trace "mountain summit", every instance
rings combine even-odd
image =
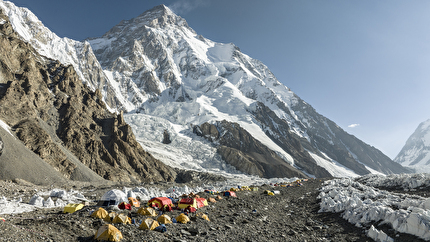
[[[419,125],[413,134],[407,140],[405,145],[399,153],[394,160],[404,166],[415,168],[421,170],[430,171],[430,119],[419,124]]]
[[[232,44],[216,43],[201,36],[191,29],[183,18],[179,17],[162,4],[131,20],[123,21],[99,38],[88,39],[106,74],[123,95],[120,99],[125,100],[127,111],[135,112],[164,120],[167,124],[162,128],[169,130],[172,134],[187,133],[191,126],[194,131],[190,136],[197,134],[206,139],[206,144],[216,148],[216,154],[209,159],[219,159],[246,173],[269,177],[303,173],[313,176],[350,176],[366,174],[372,172],[390,173],[407,172],[402,167],[392,161],[375,148],[367,145],[344,131],[331,121],[319,114],[308,104],[302,100],[287,87],[282,84],[264,64],[242,53],[239,48]],[[257,141],[274,153],[253,150],[248,147]],[[221,135],[238,132],[245,136],[230,136],[228,143]],[[157,142],[147,135],[141,138]],[[216,133],[202,131],[207,127]],[[241,147],[235,146],[237,142],[242,143]],[[293,172],[289,166],[299,170]],[[282,171],[286,170],[275,174],[272,170]],[[189,148],[180,146],[183,151]],[[139,129],[137,122],[134,129]],[[214,133],[218,138],[211,137]]]
[[[302,177],[355,176],[371,173],[382,173],[386,174],[408,172],[405,168],[394,162],[378,150],[348,134],[332,121],[321,115],[313,108],[280,82],[264,64],[242,53],[238,47],[230,43],[216,43],[201,36],[188,26],[187,22],[164,5],[157,6],[130,20],[124,20],[100,37],[81,42],[58,38],[45,28],[38,34],[28,26],[16,8],[1,2],[0,7],[8,8],[9,18],[14,26],[24,26],[19,34],[28,35],[26,40],[39,51],[59,50],[49,58],[69,61],[77,69],[77,73],[91,89],[99,89],[103,100],[112,111],[125,111],[124,119],[132,128],[138,142],[156,158],[173,167],[220,173],[237,177],[244,173],[261,177]],[[33,44],[33,40],[42,34],[53,36],[52,40],[42,45]],[[69,52],[58,46],[66,42]]]

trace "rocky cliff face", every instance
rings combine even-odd
[[[270,178],[287,176],[288,177],[307,177],[304,173],[300,172],[285,161],[273,151],[250,135],[245,129],[241,128],[239,124],[230,122],[223,120],[214,124],[204,123],[202,125],[194,127],[194,132],[198,135],[204,137],[210,141],[217,144],[217,151],[225,161],[239,170],[245,173],[262,177]]]
[[[0,13],[0,119],[12,127],[17,137],[30,149],[67,178],[74,180],[95,180],[101,178],[116,181],[149,181],[174,180],[175,172],[143,150],[137,142],[131,129],[124,121],[122,114],[114,115],[107,110],[100,91],[91,91],[83,83],[73,66],[65,66],[56,61],[39,55],[31,44],[23,42],[13,29],[7,16]]]
[[[67,38],[61,38],[47,28],[42,23],[32,12],[25,8],[16,7],[13,3],[6,1],[0,1],[0,8],[3,9],[3,13],[10,18],[12,26],[18,34],[25,42],[29,43],[36,49],[38,53],[49,58],[56,60],[65,65],[72,65],[79,78],[93,91],[99,89],[103,96],[103,100],[111,110],[126,110],[124,101],[119,99],[116,95],[115,88],[108,79],[93,52],[91,46],[88,42],[83,42],[77,41]]]

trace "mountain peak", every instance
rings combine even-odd
[[[161,17],[164,16],[171,16],[178,17],[172,10],[163,4],[155,6],[151,9],[146,11],[137,17],[149,16],[147,15],[149,15],[155,18]]]
[[[398,162],[404,166],[412,167],[426,172],[430,171],[430,119],[419,124],[414,132],[408,139],[399,154],[395,157],[394,161]]]
[[[163,28],[169,25],[180,27],[184,27],[189,28],[188,24],[184,19],[177,15],[170,9],[166,6],[162,4],[144,12],[138,16],[132,19],[128,20],[123,20],[104,35],[102,36],[106,38],[118,37],[118,33],[120,35],[128,33],[132,35],[142,33],[146,27],[155,28]]]

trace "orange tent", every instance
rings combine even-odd
[[[128,200],[131,205],[135,207],[140,207],[140,203],[136,198],[130,197],[129,196]]]

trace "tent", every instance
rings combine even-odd
[[[73,213],[83,208],[85,206],[82,204],[69,204],[64,207],[63,213]]]
[[[176,217],[176,221],[179,223],[181,223],[185,224],[189,222],[190,222],[190,220],[188,216],[183,213],[182,213]]]
[[[158,216],[157,222],[158,220],[159,224],[171,224],[172,222],[171,218],[169,218],[171,217],[165,214],[161,215],[159,218]]]
[[[153,216],[157,216],[157,212],[152,208],[149,207],[145,208],[141,207],[137,212],[138,214],[143,215]]]
[[[237,197],[235,192],[233,191],[225,191],[224,194],[224,196],[235,197]]]
[[[125,193],[119,190],[115,189],[114,189],[105,193],[102,197],[97,204],[97,206],[105,206],[118,205],[122,202],[126,202],[128,201],[127,197]]]
[[[209,202],[216,203],[216,202],[215,198],[212,198],[212,197],[208,199]]]
[[[200,212],[196,214],[196,217],[199,217],[208,221],[210,221],[207,215],[201,212]]]
[[[266,191],[265,189],[264,194],[271,195],[273,196],[274,194],[274,192],[267,190]]]
[[[112,221],[112,223],[130,224],[131,224],[131,218],[124,214],[118,214],[117,217],[116,215]]]
[[[98,209],[91,213],[91,217],[98,218],[105,220],[106,222],[110,222],[111,220],[109,216],[107,211],[101,207],[98,208]]]
[[[258,187],[251,187],[251,189],[250,187],[251,191],[258,191]]]
[[[140,224],[139,229],[146,230],[153,230],[160,225],[159,224],[156,220],[155,220],[151,218],[148,218],[146,219]]]
[[[197,202],[198,208],[206,206],[208,206],[208,203],[206,199],[204,198],[196,198]]]
[[[207,188],[204,192],[208,193],[213,195],[217,193],[217,192],[213,190],[208,190]]]
[[[106,225],[101,226],[97,231],[94,237],[94,239],[98,240],[111,241],[119,241],[123,238],[122,234],[117,228],[110,224],[106,224]]]
[[[189,222],[191,220],[184,214],[182,213],[176,217],[176,221],[179,223],[181,223],[185,224]]]
[[[192,213],[196,212],[197,209],[195,207],[189,206],[183,210],[185,211],[183,212]]]
[[[132,210],[131,205],[131,204],[125,202],[121,202],[118,206],[119,209],[123,209]]]
[[[165,212],[169,212],[173,211],[173,210],[170,204],[166,205],[165,205],[162,210]]]
[[[128,197],[128,200],[131,205],[135,207],[140,207],[140,203],[136,198],[132,197]]]
[[[178,206],[179,209],[184,209],[188,207],[189,206],[196,208],[197,208],[197,200],[195,198],[191,198],[187,197],[189,198],[183,198],[179,201]]]
[[[219,195],[218,194],[216,198],[219,200],[222,200],[223,198]]]
[[[171,204],[172,206],[172,200],[166,197],[155,197],[148,201],[148,206],[162,208],[166,205]]]
[[[184,198],[179,201],[178,206],[180,209],[184,209],[188,207],[189,206],[196,208],[200,208],[208,205],[208,204],[205,198]]]

